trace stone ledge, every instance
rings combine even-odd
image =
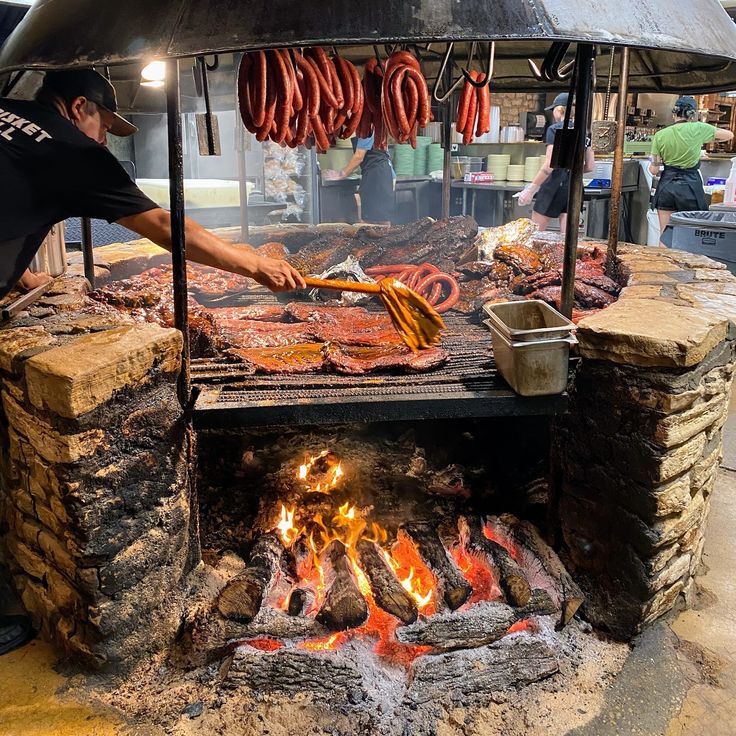
[[[181,332],[151,324],[135,326],[128,326],[84,335],[66,345],[48,350],[26,362],[25,371],[28,394],[31,401],[37,408],[50,410],[66,418],[78,418],[109,400],[122,388],[143,383],[156,368],[165,373],[172,373],[179,370],[182,341]]]
[[[94,261],[108,270],[110,278],[114,280],[127,278],[149,268],[169,262],[171,257],[167,251],[146,239],[139,239],[123,243],[115,243],[94,248]],[[69,265],[76,265],[83,262],[82,253],[69,254],[68,261]]]
[[[21,356],[24,352],[57,344],[58,340],[53,336],[47,333],[44,328],[40,327],[26,327],[10,328],[0,331],[0,369],[12,374],[15,370],[14,361]]]
[[[702,361],[710,351],[727,337],[729,325],[726,319],[706,311],[676,305],[655,299],[624,298],[602,311],[583,319],[579,324],[578,335],[581,356],[589,358],[605,360],[632,365],[656,367],[691,367]]]

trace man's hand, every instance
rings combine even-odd
[[[17,287],[24,292],[28,292],[53,280],[49,274],[42,272],[38,273],[34,273],[29,270],[26,270],[17,283]]]
[[[276,292],[293,290],[299,288],[306,288],[306,284],[301,274],[288,263],[282,260],[263,257],[259,257],[252,270],[251,277],[262,285]]]

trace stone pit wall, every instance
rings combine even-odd
[[[87,281],[78,277],[61,278],[47,295],[0,331],[0,526],[0,557],[10,569],[17,590],[39,631],[62,651],[95,667],[124,665],[169,642],[179,622],[182,583],[199,551],[190,544],[190,487],[188,473],[188,435],[176,394],[176,378],[180,369],[181,333],[149,324],[134,324],[114,311],[106,312],[86,297]]]
[[[702,555],[709,506],[722,455],[722,429],[728,414],[736,357],[732,316],[736,316],[736,279],[722,265],[696,255],[656,248],[621,246],[620,261],[627,286],[614,306],[580,322],[578,336],[583,360],[572,389],[569,413],[557,422],[553,451],[559,494],[558,517],[570,569],[587,594],[584,615],[595,624],[622,638],[630,638],[647,624],[682,602],[689,605]]]

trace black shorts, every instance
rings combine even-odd
[[[545,183],[541,185],[540,189],[535,198],[533,206],[533,211],[543,216],[551,218],[557,218],[562,214],[567,212],[569,188],[569,174],[567,170],[561,169],[555,169]]]
[[[697,174],[696,177],[670,179],[661,181],[657,188],[653,205],[654,209],[673,212],[694,211],[701,211],[707,209],[701,177]]]

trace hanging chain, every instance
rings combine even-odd
[[[604,106],[603,120],[608,120],[610,103],[612,84],[614,69],[615,51],[615,47],[611,45],[609,73],[607,84],[607,88]]]

